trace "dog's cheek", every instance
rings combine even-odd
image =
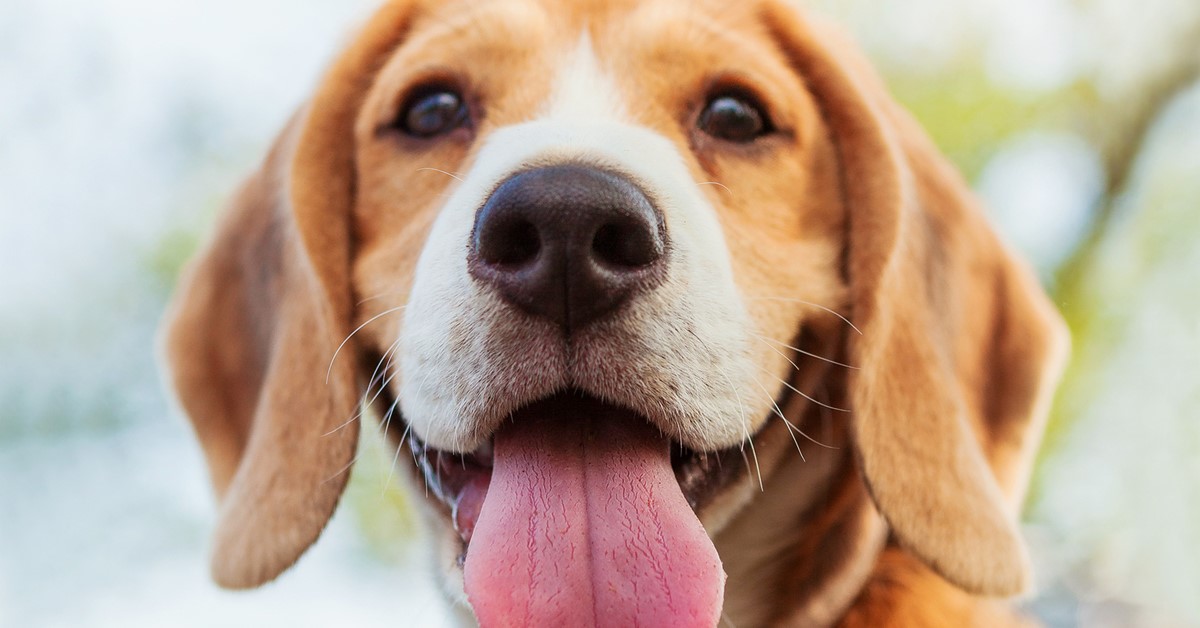
[[[356,313],[354,341],[380,355],[391,352],[401,333],[405,310],[415,281],[417,263],[429,237],[451,179],[417,171],[415,160],[397,152],[395,142],[371,138],[362,141],[356,156],[358,193],[353,214],[354,243],[352,269],[353,292]],[[459,159],[462,155],[452,154],[446,159]]]
[[[845,248],[845,212],[840,197],[835,154],[826,139],[819,135],[779,146],[768,163],[759,160],[720,159],[714,165],[722,176],[733,181],[744,181],[743,189],[753,189],[753,194],[709,192],[717,198],[719,216],[728,241],[734,279],[748,309],[756,376],[767,390],[781,391],[787,382],[793,383],[799,369],[816,358],[799,353],[801,334],[806,329],[819,329],[822,336],[838,335],[839,316],[848,316],[845,282],[840,271]],[[828,351],[836,352],[837,346],[829,346]]]

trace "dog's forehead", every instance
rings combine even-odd
[[[486,36],[489,31],[502,39],[519,29],[530,35],[543,35],[551,33],[577,32],[583,29],[602,30],[609,26],[618,25],[627,32],[631,28],[676,25],[694,21],[721,24],[723,28],[735,27],[746,18],[755,15],[755,2],[731,3],[713,0],[451,0],[425,0],[415,9],[412,32],[457,32],[477,30],[476,34]]]
[[[402,43],[385,63],[363,113],[361,132],[395,118],[401,100],[414,86],[444,79],[466,88],[483,113],[478,138],[483,139],[494,129],[543,117],[556,107],[562,113],[571,110],[578,116],[621,112],[621,119],[659,130],[681,144],[687,139],[674,131],[717,81],[731,76],[754,86],[768,106],[776,105],[784,117],[803,91],[763,27],[754,2],[717,4],[706,0],[657,0],[605,2],[573,0],[486,0],[468,2],[426,3],[415,10]]]
[[[415,11],[410,26],[407,46],[417,48],[460,47],[480,49],[503,55],[504,61],[514,61],[524,51],[543,51],[560,54],[572,48],[580,35],[588,35],[605,56],[640,55],[653,57],[659,61],[677,63],[691,53],[690,48],[722,45],[724,55],[744,46],[740,40],[753,39],[762,34],[756,2],[726,3],[698,0],[466,0],[468,1],[427,3]]]

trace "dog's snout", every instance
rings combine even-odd
[[[623,176],[584,165],[558,165],[524,171],[509,178],[495,190],[477,214],[470,254],[470,272],[475,278],[493,286],[505,300],[531,314],[551,320],[567,330],[576,329],[610,313],[636,293],[651,288],[659,278],[667,247],[662,221],[654,205],[638,186]]]

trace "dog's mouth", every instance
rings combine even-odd
[[[720,614],[724,577],[720,561],[696,514],[738,471],[737,450],[697,453],[663,436],[644,416],[575,391],[567,391],[521,408],[485,445],[466,455],[432,449],[413,437],[409,442],[431,495],[445,507],[464,545],[461,557],[466,591],[481,626],[521,617],[536,625],[714,625]]]
[[[464,552],[459,556],[460,564],[464,559],[490,482],[494,463],[494,436],[474,451],[466,454],[448,452],[429,447],[420,439],[410,433],[406,439],[429,493],[445,507],[464,545]],[[698,452],[672,440],[669,451],[671,466],[684,498],[693,511],[698,514],[723,488],[739,476],[744,469],[741,450],[737,447],[708,452]],[[571,403],[578,406],[584,414],[598,416],[620,409],[584,393],[576,391],[567,391],[531,405]],[[514,413],[514,422],[522,412]]]

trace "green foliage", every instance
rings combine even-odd
[[[974,181],[991,158],[1009,141],[1022,134],[1034,131],[1068,131],[1084,132],[1091,122],[1086,113],[1095,99],[1094,90],[1084,81],[1058,91],[1039,93],[1008,90],[990,81],[980,64],[968,57],[934,75],[896,70],[884,75],[893,94],[916,118],[943,152],[962,172],[968,181]]]
[[[343,502],[353,514],[354,520],[372,554],[388,561],[402,562],[417,531],[414,511],[406,485],[411,483],[409,461],[401,457],[408,454],[405,446],[396,451],[383,438],[375,421],[363,420],[358,456]]]
[[[148,250],[144,253],[141,264],[145,271],[146,277],[165,293],[173,287],[184,265],[198,249],[200,240],[199,230],[193,227],[177,226],[164,233],[160,239]]]

